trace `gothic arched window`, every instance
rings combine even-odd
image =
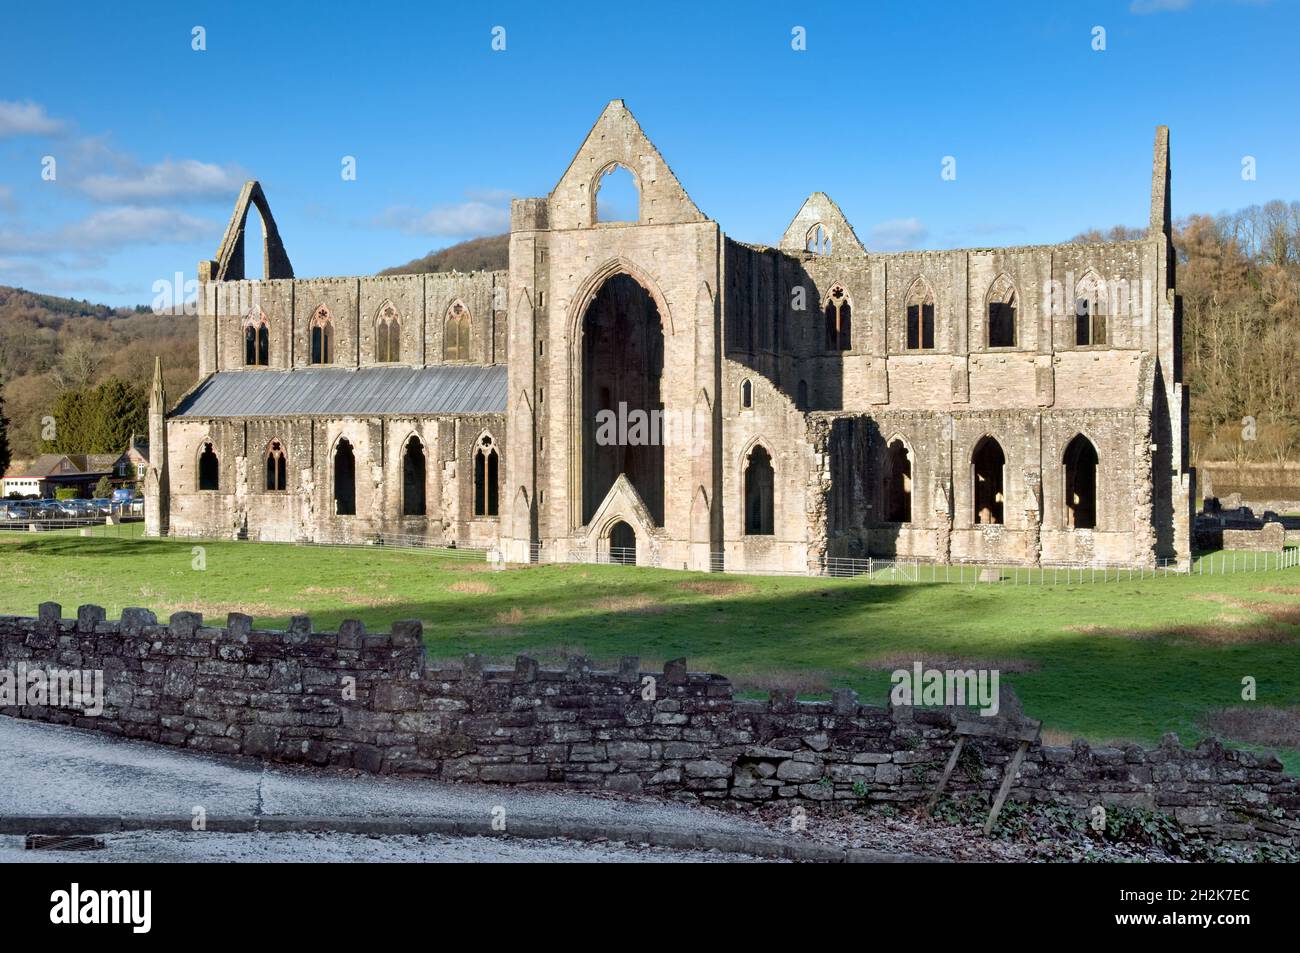
[[[334,360],[334,327],[330,313],[327,308],[322,306],[314,314],[310,324],[311,346],[310,363],[316,365],[332,364]]]
[[[1000,275],[992,284],[986,296],[987,330],[987,343],[990,348],[1016,346],[1016,324],[1017,300],[1014,286],[1006,275]]]
[[[933,349],[935,345],[935,299],[932,287],[922,278],[918,278],[912,285],[907,296],[906,311],[906,348],[910,350]]]
[[[243,322],[244,340],[244,365],[249,366],[267,366],[269,362],[269,323],[265,316],[259,310],[246,316]]]
[[[851,305],[844,288],[838,284],[833,286],[827,299],[825,307],[826,346],[828,350],[850,350],[852,334],[851,319]]]
[[[474,515],[493,517],[498,516],[498,503],[499,463],[497,451],[490,435],[483,435],[475,449],[473,461],[474,473]]]
[[[444,323],[443,358],[445,362],[462,362],[470,360],[470,348],[471,320],[469,311],[461,301],[457,300],[449,307]]]
[[[378,313],[375,326],[375,362],[400,362],[401,340],[401,322],[395,307],[390,303],[386,303]]]
[[[270,491],[284,491],[287,486],[287,476],[286,457],[281,442],[277,440],[271,442],[268,448],[265,464],[265,490]]]

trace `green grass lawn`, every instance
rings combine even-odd
[[[60,601],[69,615],[81,603],[101,603],[114,619],[127,605],[153,608],[161,618],[179,609],[196,609],[218,622],[230,611],[249,612],[263,627],[283,627],[291,614],[309,613],[318,629],[332,629],[345,618],[360,618],[374,631],[405,617],[423,619],[431,655],[448,658],[471,652],[507,659],[523,652],[547,660],[580,653],[602,662],[637,654],[649,665],[686,655],[693,670],[722,672],[748,693],[779,685],[813,698],[847,685],[877,704],[886,698],[890,670],[920,658],[940,667],[965,663],[999,667],[1052,739],[1133,740],[1149,745],[1170,729],[1190,744],[1207,732],[1200,721],[1208,709],[1241,704],[1242,677],[1256,678],[1259,706],[1300,706],[1300,570],[1181,576],[1107,583],[1046,586],[907,584],[809,578],[701,574],[616,566],[564,565],[493,570],[482,562],[420,552],[223,542],[203,542],[206,569],[195,569],[191,542],[138,539],[138,526],[104,528],[99,539],[70,534],[0,534],[0,613],[33,614],[41,600]],[[1300,772],[1300,741],[1280,751],[1290,770]]]

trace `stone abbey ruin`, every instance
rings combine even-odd
[[[1191,550],[1192,479],[1171,224],[1167,128],[1156,132],[1149,229],[1141,240],[881,254],[866,250],[835,203],[820,191],[807,198],[775,249],[732,240],[698,208],[623,103],[608,104],[549,196],[512,202],[508,271],[297,279],[261,187],[246,184],[215,260],[200,262],[200,379],[169,412],[159,374],[151,407],[148,532],[355,543],[393,535],[492,551],[510,562],[634,553],[637,563],[702,570],[815,571],[829,559],[868,556],[1000,565],[1187,565]],[[597,192],[614,169],[634,182],[640,202],[633,221],[600,221]],[[250,207],[262,218],[263,280],[245,281],[243,263]],[[600,421],[631,411],[653,422],[603,433]]]

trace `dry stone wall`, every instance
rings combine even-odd
[[[360,622],[344,621],[337,632],[315,633],[308,617],[294,617],[287,631],[259,631],[247,615],[231,614],[223,627],[207,626],[196,612],[179,612],[162,625],[148,609],[126,609],[119,621],[108,621],[100,606],[81,606],[75,619],[64,619],[59,604],[44,603],[37,618],[0,616],[0,666],[103,671],[104,711],[94,718],[74,709],[34,706],[0,708],[0,712],[214,753],[306,764],[484,782],[547,782],[576,787],[704,800],[921,802],[931,793],[956,741],[963,713],[955,709],[862,705],[852,691],[838,691],[830,702],[798,702],[789,693],[775,692],[765,701],[738,700],[724,676],[689,672],[683,659],[668,662],[662,672],[643,672],[637,658],[624,658],[617,671],[596,671],[580,658],[557,670],[520,656],[513,667],[492,667],[473,655],[453,664],[426,659],[420,622],[398,622],[386,633],[368,633]],[[1011,798],[1088,808],[1097,804],[1118,804],[1170,813],[1189,830],[1216,839],[1242,839],[1300,846],[1300,784],[1273,757],[1226,749],[1214,739],[1185,750],[1171,734],[1156,749],[1031,746]],[[995,738],[971,738],[947,789],[953,796],[994,792],[1015,744]]]

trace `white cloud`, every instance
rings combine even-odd
[[[234,197],[242,186],[246,175],[235,165],[222,166],[193,159],[174,160],[169,158],[153,165],[129,168],[121,174],[98,173],[87,176],[78,183],[81,190],[98,201],[126,203],[147,202],[170,198]]]
[[[880,251],[900,251],[916,247],[928,235],[928,230],[921,221],[915,218],[888,220],[873,226],[869,233],[868,248]]]
[[[375,222],[378,226],[393,228],[412,235],[464,238],[502,233],[509,230],[509,210],[482,201],[472,200],[460,204],[436,206],[426,211],[404,206],[395,206],[386,210]]]
[[[126,245],[194,242],[209,238],[219,233],[222,227],[219,223],[163,208],[117,207],[96,212],[78,221],[44,232],[13,228],[0,231],[0,252],[24,256],[97,250],[112,251]]]
[[[49,135],[61,132],[67,126],[63,121],[55,119],[47,114],[44,107],[36,103],[28,101],[24,102],[0,100],[0,138],[28,135]]]
[[[220,230],[220,224],[164,208],[147,208],[121,207],[96,212],[60,231],[68,246],[79,248],[107,246],[129,243],[187,242],[200,240]]]

